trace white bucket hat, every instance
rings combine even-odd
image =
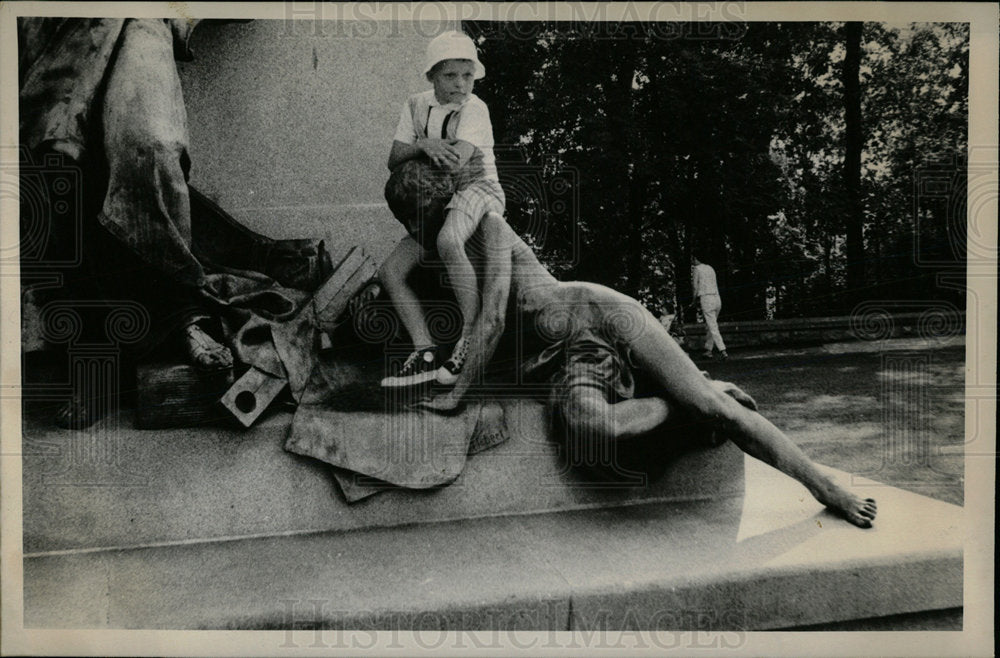
[[[462,32],[450,31],[441,34],[434,38],[428,46],[424,71],[425,76],[438,62],[449,59],[458,59],[471,60],[474,64],[474,79],[478,80],[485,77],[485,68],[478,59],[476,48],[471,38]]]

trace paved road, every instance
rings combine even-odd
[[[965,413],[965,345],[962,340],[932,341],[917,339],[898,339],[883,341],[840,343],[804,348],[736,351],[729,362],[697,361],[716,378],[736,382],[757,399],[762,412],[788,433],[813,459],[830,466],[961,506],[964,498],[963,468]]]

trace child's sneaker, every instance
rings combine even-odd
[[[437,375],[436,354],[436,346],[415,349],[403,363],[395,375],[383,378],[380,383],[380,387],[399,388],[413,386],[425,383],[434,380]]]
[[[441,367],[437,369],[436,377],[439,384],[446,385],[451,385],[455,384],[464,367],[467,358],[469,342],[467,338],[463,336],[456,344],[451,356]]]

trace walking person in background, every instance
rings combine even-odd
[[[729,359],[723,339],[719,330],[717,318],[721,308],[721,298],[719,294],[715,270],[709,265],[703,262],[696,256],[692,256],[692,285],[694,298],[699,302],[706,325],[706,339],[704,351],[704,358],[713,358],[713,347],[718,348],[722,360]]]

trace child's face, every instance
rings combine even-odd
[[[463,102],[472,92],[474,84],[475,65],[471,60],[449,59],[438,63],[427,75],[428,79],[433,85],[436,99],[442,104]]]

